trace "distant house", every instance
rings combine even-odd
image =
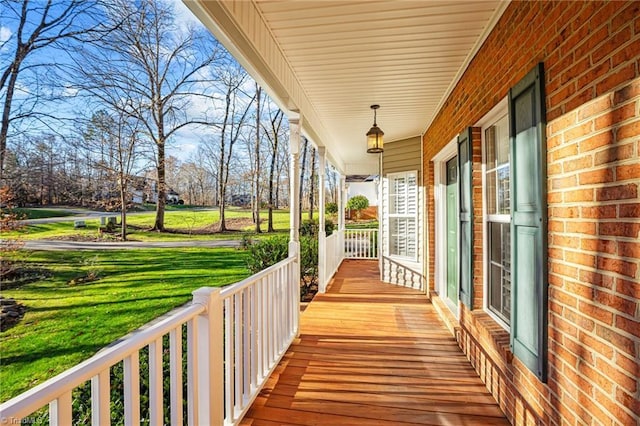
[[[240,207],[247,206],[251,203],[251,196],[252,195],[244,193],[246,194],[233,194],[231,197],[231,205]]]
[[[167,191],[166,198],[166,202],[169,204],[178,204],[180,200],[180,194],[173,190],[174,189],[170,189]]]
[[[158,199],[157,181],[154,179],[146,179],[146,182],[143,196],[144,202],[153,203],[153,204],[157,203]],[[180,193],[179,193],[171,188],[167,188],[166,196],[165,199],[167,204],[179,204],[180,200]]]

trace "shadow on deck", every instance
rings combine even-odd
[[[301,316],[301,335],[292,345],[243,420],[244,425],[493,425],[509,425],[494,399],[485,387],[425,296],[418,291],[383,283],[378,280],[377,261],[346,260],[340,268],[326,294],[318,294]]]

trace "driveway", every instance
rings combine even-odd
[[[159,248],[180,248],[203,247],[209,248],[216,247],[221,247],[234,248],[239,246],[240,241],[236,240],[189,241],[155,242],[138,242],[134,241],[120,242],[84,242],[53,240],[33,240],[25,242],[24,248],[32,250],[105,250],[132,249]]]

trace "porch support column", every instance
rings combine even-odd
[[[319,287],[318,289],[320,293],[325,293],[329,278],[326,266],[327,255],[326,250],[325,213],[325,177],[326,155],[325,147],[318,147],[319,160],[318,177],[318,187],[319,193],[318,197],[319,211],[318,249],[318,275]]]
[[[345,211],[347,194],[346,191],[346,176],[341,174],[340,179],[340,185],[338,194],[339,198],[338,211],[339,246],[341,250],[340,257],[342,261],[345,257]]]
[[[300,254],[299,231],[299,189],[300,185],[299,160],[301,134],[302,116],[297,117],[289,117],[289,123],[290,135],[289,139],[290,149],[290,197],[289,201],[290,213],[290,239],[288,247],[289,257],[296,257],[294,276],[299,286],[300,276]],[[298,305],[301,298],[298,297]],[[297,327],[299,333],[299,324]]]
[[[384,280],[384,264],[382,244],[383,220],[383,192],[383,162],[382,153],[379,156],[379,174],[376,182],[377,186],[378,194],[377,207],[378,227],[377,240],[376,242],[377,246],[376,250],[378,258],[380,278],[380,282]]]
[[[345,217],[344,213],[346,196],[346,178],[344,175],[340,175],[340,181],[338,195],[338,207],[339,211],[338,218],[338,230],[343,231],[345,226]]]

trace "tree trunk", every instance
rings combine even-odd
[[[255,152],[255,195],[254,208],[255,230],[256,233],[261,233],[260,220],[260,143],[260,118],[261,88],[256,82],[256,129]]]
[[[268,232],[274,232],[275,230],[273,226],[273,219],[274,197],[274,181],[276,164],[278,144],[278,136],[277,133],[274,137],[274,147],[271,160],[269,176],[269,188],[268,211]]]
[[[302,158],[300,163],[301,165],[300,181],[299,196],[298,202],[299,204],[298,209],[299,223],[302,224],[302,204],[304,184],[304,179],[306,167],[306,157],[308,146],[308,139],[304,138],[302,154]]]
[[[126,241],[127,237],[127,205],[126,201],[127,183],[124,179],[124,177],[121,173],[120,180],[121,184],[120,185],[120,191],[121,213],[121,237],[122,241]]]
[[[221,232],[227,231],[225,219],[225,213],[226,203],[225,198],[226,194],[224,180],[220,179],[218,183],[218,194],[219,216],[219,223],[218,230]],[[224,167],[224,160],[221,160],[221,168]]]
[[[0,131],[0,183],[1,185],[4,174],[4,165],[8,132],[10,120],[11,105],[15,89],[18,73],[17,71],[21,63],[21,59],[13,65],[5,94],[5,101],[3,109],[2,120]]]
[[[164,142],[163,140],[157,143],[158,153],[157,176],[157,191],[158,197],[156,205],[156,216],[153,230],[160,232],[165,232],[164,223],[164,219],[166,200],[165,167],[165,151]]]

